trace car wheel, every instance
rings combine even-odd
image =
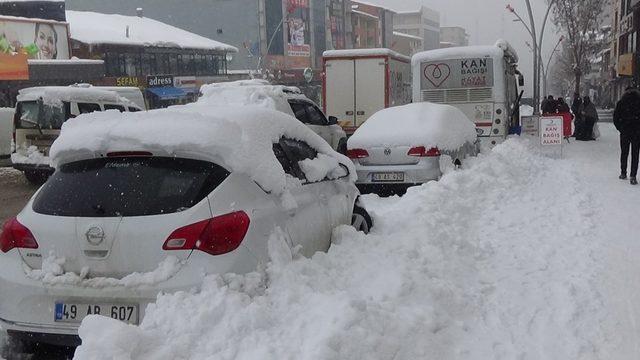
[[[353,211],[352,218],[352,225],[357,231],[361,231],[367,235],[373,227],[373,222],[371,217],[367,211],[363,208],[355,204]]]
[[[49,176],[48,172],[36,170],[26,170],[24,173],[26,178],[31,184],[36,185],[41,185],[45,183]]]

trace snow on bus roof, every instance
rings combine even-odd
[[[404,60],[410,61],[410,58],[406,56],[389,49],[385,48],[373,48],[369,49],[358,49],[336,50],[329,50],[324,52],[322,57],[326,58],[355,57],[382,56],[390,56]]]
[[[170,108],[145,112],[123,113],[115,111],[98,112],[81,115],[64,123],[59,137],[52,146],[50,153],[52,165],[56,167],[71,162],[102,157],[111,152],[148,151],[157,156],[192,158],[216,163],[234,172],[246,174],[266,191],[281,195],[290,187],[299,182],[286,175],[273,151],[273,145],[283,137],[304,141],[319,152],[319,157],[305,163],[307,179],[311,173],[316,181],[318,177],[338,177],[339,163],[347,167],[353,180],[355,172],[352,162],[344,156],[334,151],[328,143],[295,118],[277,111],[254,105],[222,107],[206,106],[198,103],[185,106],[175,106]]]
[[[354,134],[348,141],[349,149],[362,148],[369,148],[379,146],[389,147],[400,146],[423,146],[427,148],[436,148],[447,151],[454,151],[460,148],[467,142],[473,143],[477,137],[475,126],[461,110],[449,105],[422,102],[388,108],[380,111],[371,116]]]
[[[135,16],[129,16],[81,11],[66,11],[66,16],[70,26],[70,38],[86,44],[109,44],[143,46],[170,47],[238,52],[237,48],[187,31],[150,18]]]
[[[518,63],[519,59],[517,53],[507,41],[503,40],[498,40],[495,45],[474,46],[454,47],[427,51],[416,53],[412,58],[412,64],[414,65],[433,60],[481,57],[490,56],[496,58],[501,58],[506,55],[512,58],[514,63]]]

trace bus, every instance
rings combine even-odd
[[[520,124],[519,105],[523,92],[524,78],[517,68],[518,56],[514,49],[505,40],[499,40],[494,46],[472,46],[448,48],[417,53],[412,58],[413,102],[428,102],[452,105],[458,108],[475,123],[481,141],[492,146],[499,144],[511,133],[516,132]]]

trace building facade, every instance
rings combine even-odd
[[[353,48],[359,49],[368,48],[391,48],[394,40],[393,31],[394,17],[394,13],[388,9],[383,7],[356,1],[352,1],[351,10],[351,20],[353,32],[353,39],[352,37]]]
[[[469,46],[469,36],[467,33],[465,28],[459,27],[440,27],[440,47],[443,48],[452,47]]]
[[[423,50],[431,50],[440,48],[440,26],[439,13],[424,6],[419,6],[417,10],[409,11],[399,11],[395,17],[394,29],[396,31],[419,37],[423,39]]]

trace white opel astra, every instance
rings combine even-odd
[[[349,159],[337,153],[321,138],[291,116],[263,108],[207,109],[194,106],[139,113],[110,112],[83,115],[66,123],[60,137],[53,146],[51,154],[56,171],[19,214],[4,225],[0,239],[0,325],[13,339],[60,344],[78,344],[77,329],[84,316],[99,314],[137,325],[143,319],[146,305],[154,301],[158,293],[197,289],[206,274],[246,273],[269,261],[268,242],[275,237],[307,257],[330,248],[333,228],[350,224],[365,232],[373,225],[369,216],[359,204],[353,166]]]

